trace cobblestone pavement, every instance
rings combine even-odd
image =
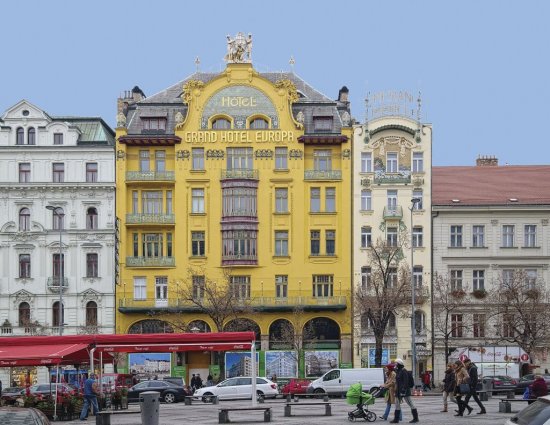
[[[442,406],[441,398],[434,396],[414,397],[415,403],[419,411],[420,423],[431,425],[456,425],[496,425],[503,424],[512,414],[498,413],[498,398],[493,398],[484,403],[488,413],[484,415],[475,415],[480,410],[473,400],[469,404],[475,409],[470,416],[458,417],[453,416],[456,405],[450,403],[449,408],[454,411],[445,413],[440,413]],[[257,406],[272,406],[272,423],[278,423],[288,425],[314,424],[350,424],[346,414],[354,408],[346,403],[345,399],[330,399],[332,406],[332,416],[317,416],[325,412],[323,406],[311,406],[293,407],[292,413],[298,416],[284,417],[284,399],[268,400],[263,404]],[[251,406],[251,401],[221,401],[219,405],[204,404],[195,402],[191,406],[180,403],[171,405],[161,404],[159,425],[178,425],[183,423],[204,424],[218,424],[218,409],[222,407],[247,407]],[[111,425],[141,425],[141,418],[138,405],[132,404],[129,411],[134,413],[113,414],[111,418]],[[229,412],[230,423],[263,423],[263,412]],[[376,404],[368,408],[379,416],[383,413],[385,406],[382,399],[377,399]],[[404,423],[408,423],[412,418],[409,407],[404,405]],[[521,410],[527,404],[521,403],[513,403],[512,409]],[[95,417],[89,417],[88,423],[95,424]],[[72,421],[64,424],[81,424],[86,422]],[[375,423],[381,424],[389,422],[378,419]],[[368,423],[363,420],[357,420],[357,424]]]

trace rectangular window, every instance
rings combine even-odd
[[[314,169],[316,171],[332,171],[332,151],[328,149],[317,149],[313,151]]]
[[[142,212],[145,214],[162,214],[162,191],[142,191]]]
[[[288,256],[288,231],[275,231],[275,256]]]
[[[414,199],[418,199],[420,201],[415,202],[414,205],[414,210],[422,210],[423,208],[423,191],[421,190],[413,190],[413,197]]]
[[[329,187],[325,189],[325,212],[335,212],[336,210],[336,189],[333,187]]]
[[[53,224],[52,228],[55,230],[63,230],[64,228],[64,220],[65,216],[63,210],[60,208],[56,209],[58,210],[52,211]]]
[[[275,147],[275,169],[280,170],[284,170],[288,169],[288,148],[284,147]]]
[[[19,257],[19,277],[22,278],[30,278],[31,276],[31,263],[30,254],[20,254]]]
[[[476,290],[480,291],[485,290],[484,279],[485,281],[485,270],[473,270],[473,290],[476,291]]]
[[[396,152],[387,152],[386,159],[387,162],[386,167],[386,173],[397,173],[398,171],[398,153]]]
[[[336,242],[335,237],[336,239],[336,231],[334,230],[326,230],[326,255],[336,255],[336,250],[335,246]]]
[[[397,247],[398,245],[398,228],[396,227],[388,227],[386,232],[387,240],[387,246],[392,247]]]
[[[162,305],[167,301],[168,279],[166,276],[156,276],[155,279],[155,298],[157,302],[161,300],[161,304],[156,304],[158,305]]]
[[[204,170],[205,169],[204,156],[204,148],[192,148],[192,169],[196,171]]]
[[[526,289],[530,290],[536,288],[537,278],[537,270],[535,269],[525,269],[525,283]]]
[[[391,267],[390,266],[387,270],[387,280],[385,284],[386,288],[391,289],[391,288],[395,288],[397,287],[398,279],[398,272],[397,268]]]
[[[314,298],[324,298],[333,296],[333,275],[313,275],[313,283],[312,294]]]
[[[30,163],[19,163],[19,182],[22,183],[26,183],[30,182],[31,172],[31,170]]]
[[[86,182],[97,182],[98,180],[98,164],[96,163],[86,163]]]
[[[138,214],[139,212],[139,193],[137,190],[133,190],[132,193],[132,213],[134,214]]]
[[[485,331],[486,315],[484,314],[474,313],[473,316],[473,334],[474,338],[484,338],[485,336]]]
[[[415,247],[423,247],[423,228],[418,226],[419,227],[415,226],[412,231],[412,246]]]
[[[361,210],[364,211],[368,211],[372,210],[372,192],[369,190],[362,190],[361,193]]]
[[[144,131],[153,133],[156,132],[165,132],[166,128],[166,121],[167,121],[165,117],[142,117],[141,119]]]
[[[52,181],[55,183],[59,183],[64,182],[64,163],[53,163],[52,166]]]
[[[288,296],[288,276],[286,275],[276,275],[275,277],[275,281],[276,297],[279,298],[287,298]]]
[[[230,276],[230,283],[233,294],[236,299],[250,299],[250,276]]]
[[[146,233],[142,235],[142,249],[144,257],[163,257],[163,235],[156,233]]]
[[[513,225],[503,225],[502,228],[502,247],[507,248],[515,247],[514,246],[514,238],[515,226]]]
[[[167,233],[166,236],[166,254],[168,257],[172,257],[173,255],[173,244],[172,233]]]
[[[423,152],[414,152],[413,155],[413,159],[412,164],[413,162],[412,171],[414,173],[420,173],[424,171],[423,166]]]
[[[288,189],[286,188],[276,188],[275,191],[275,202],[276,212],[279,213],[288,213]]]
[[[172,214],[173,212],[173,203],[172,192],[171,190],[167,190],[166,193],[166,214]]]
[[[205,232],[201,231],[193,231],[192,233],[191,231],[192,251],[192,256],[201,257],[205,256]]]
[[[450,273],[450,281],[451,291],[462,291],[463,289],[463,270],[451,270]]]
[[[503,316],[502,323],[503,329],[502,333],[502,337],[507,338],[514,338],[516,333],[514,327],[514,325],[515,319],[513,314],[507,314]]]
[[[472,228],[472,246],[478,248],[483,247],[485,246],[484,233],[485,226],[481,225],[474,225]]]
[[[203,213],[205,212],[205,208],[204,189],[200,188],[196,189],[192,189],[192,213]]]
[[[451,337],[458,338],[464,337],[463,336],[463,315],[461,314],[451,314]]]
[[[166,152],[162,150],[159,150],[155,151],[155,171],[158,172],[165,172],[166,170]]]
[[[320,255],[320,231],[316,230],[312,230],[310,233],[310,253],[313,257],[314,256]]]
[[[365,266],[361,267],[361,287],[363,291],[367,291],[371,282],[371,268],[369,267]]]
[[[257,261],[257,231],[251,230],[247,231],[243,230],[229,231],[222,231],[222,241],[223,245],[222,252],[222,260],[242,260]]]
[[[361,155],[361,172],[363,173],[372,172],[373,168],[372,163],[372,153],[370,152],[362,152]]]
[[[310,212],[315,213],[320,212],[320,201],[321,203],[320,197],[321,193],[320,188],[310,188]]]
[[[98,277],[98,254],[96,253],[90,253],[86,254],[86,277],[90,278],[93,277]]]
[[[453,247],[461,247],[463,246],[463,242],[462,238],[463,234],[463,226],[461,225],[453,225],[451,226],[450,227],[450,246]]]
[[[133,256],[135,257],[139,256],[139,237],[138,233],[133,233]]]
[[[512,284],[514,280],[514,276],[515,272],[513,269],[505,269],[503,270],[502,271],[502,283],[507,286]]]
[[[150,155],[148,150],[140,150],[139,153],[139,160],[140,158],[139,167],[140,165],[139,171],[143,172],[147,172],[150,171]]]
[[[422,287],[423,281],[423,267],[421,266],[414,266],[413,269],[413,277],[414,287],[418,289]]]
[[[53,138],[54,136],[54,145],[63,145],[63,133],[54,133]]]
[[[250,146],[250,148],[227,148],[227,170],[253,170],[253,150]]]
[[[53,277],[58,279],[56,283],[59,284],[59,280],[61,276],[67,276],[64,272],[64,254],[54,253],[52,259],[53,257]]]
[[[387,205],[388,211],[396,211],[397,209],[398,198],[398,194],[397,190],[387,190]]]
[[[323,117],[315,116],[317,117],[313,117],[313,122],[314,132],[330,132],[332,131],[333,121],[333,117]]]
[[[192,295],[194,300],[201,300],[204,298],[205,284],[205,276],[203,275],[193,275],[192,278],[192,290],[193,294]]]
[[[146,278],[144,277],[134,277],[134,299],[137,300],[145,300],[146,298]]]
[[[361,226],[361,248],[365,248],[373,246],[372,245],[372,232],[371,227],[367,226],[363,226],[362,228]]]
[[[535,225],[525,225],[524,228],[524,247],[536,247],[536,234],[537,226]]]

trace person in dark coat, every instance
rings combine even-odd
[[[479,377],[477,367],[470,359],[465,359],[464,364],[468,372],[470,379],[469,386],[470,384],[470,393],[466,395],[462,407],[462,413],[466,408],[470,413],[472,408],[467,405],[472,396],[474,400],[477,403],[481,410],[476,414],[486,414],[486,410],[484,406],[481,402],[477,394],[477,386],[479,381]]]
[[[396,368],[396,406],[394,414],[394,420],[389,423],[397,423],[400,421],[401,413],[401,401],[403,400],[410,406],[413,419],[408,423],[415,423],[419,422],[418,412],[411,398],[411,390],[409,384],[409,372],[405,369],[403,360],[399,358],[395,360]]]
[[[535,375],[535,379],[533,383],[530,387],[530,399],[527,404],[533,403],[539,397],[548,395],[548,390],[546,382],[541,375]]]
[[[455,399],[454,395],[456,384],[455,374],[454,367],[453,363],[449,363],[445,372],[445,376],[443,380],[443,409],[441,412],[448,412],[448,403],[447,401],[449,397],[452,402],[457,403],[456,399]]]
[[[192,374],[192,377],[190,381],[190,385],[193,391],[195,391],[197,389],[196,384],[196,375],[194,374]]]

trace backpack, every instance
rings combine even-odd
[[[408,380],[408,384],[409,388],[414,388],[415,384],[413,375],[411,371],[405,371],[407,372]]]

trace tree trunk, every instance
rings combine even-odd
[[[382,367],[382,361],[383,341],[383,335],[379,335],[375,334],[375,367]]]

